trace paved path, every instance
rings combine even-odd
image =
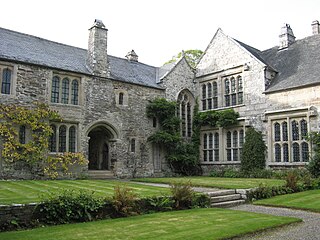
[[[234,239],[263,240],[320,240],[320,214],[298,210],[296,210],[281,208],[267,207],[247,204],[234,207],[230,209],[239,210],[253,212],[263,213],[281,216],[297,217],[298,218],[303,219],[303,223],[294,224],[275,229],[270,230],[263,232],[258,233],[255,235],[236,238]]]

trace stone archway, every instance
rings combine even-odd
[[[110,143],[115,141],[116,137],[117,137],[117,133],[113,127],[105,123],[98,123],[89,128],[88,133],[89,141],[88,146],[89,144],[89,152],[88,157],[89,159],[88,170],[111,170],[110,147]]]

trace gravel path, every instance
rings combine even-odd
[[[268,207],[253,205],[246,204],[231,208],[231,209],[238,210],[253,212],[263,213],[280,216],[296,217],[304,220],[302,223],[294,224],[275,229],[268,230],[264,232],[257,233],[256,235],[246,236],[234,239],[263,240],[320,240],[320,214],[305,211],[280,208]]]

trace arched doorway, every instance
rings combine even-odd
[[[88,134],[89,140],[89,162],[88,169],[91,170],[111,170],[110,151],[110,141],[114,141],[115,135],[114,137],[114,132],[108,125],[104,124],[96,124],[95,126],[91,127]]]

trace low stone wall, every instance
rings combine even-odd
[[[32,222],[36,220],[36,219],[34,215],[34,211],[36,207],[39,204],[35,203],[30,203],[32,204],[22,204],[4,205],[0,205],[0,231],[6,230],[15,229],[18,227],[22,227],[29,226]]]

